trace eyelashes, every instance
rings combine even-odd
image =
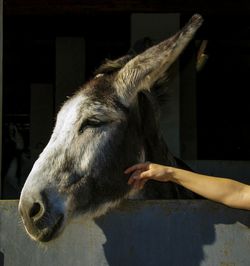
[[[104,125],[108,124],[108,121],[102,121],[98,119],[94,118],[92,119],[88,119],[83,122],[80,127],[78,131],[80,135],[81,134],[82,134],[86,128],[98,128]]]

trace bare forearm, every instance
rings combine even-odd
[[[171,180],[172,181],[183,186],[192,191],[208,199],[222,203],[227,205],[231,207],[238,208],[250,209],[250,187],[244,184],[230,179],[208,176],[191,172],[180,169],[174,169],[173,174]]]
[[[129,168],[124,172],[127,174],[133,173],[129,179],[128,183],[133,185],[137,188],[142,189],[144,185],[147,180],[151,179],[163,182],[167,182],[170,181],[178,184],[208,199],[222,203],[231,207],[245,209],[250,209],[250,186],[230,179],[210,176],[199,174],[181,169],[176,168],[147,162],[148,163],[143,163],[137,164]]]

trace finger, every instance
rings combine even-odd
[[[140,190],[140,186],[141,182],[140,180],[135,180],[133,184],[133,188],[137,190]]]
[[[135,165],[134,165],[125,170],[124,174],[125,172],[125,174],[129,174],[137,170],[139,170],[143,168],[142,164],[137,164]]]
[[[134,172],[133,173],[130,177],[128,181],[128,184],[132,184],[137,178],[138,180],[138,177],[141,173],[141,171],[137,170]]]
[[[141,175],[137,178],[140,179],[142,180],[143,178],[143,180],[148,179],[150,179],[152,176],[152,174],[150,170],[146,171],[145,171],[139,174]]]
[[[149,164],[148,162],[146,163],[142,163],[136,164],[128,168],[123,172],[126,174],[128,174],[133,172],[137,170],[142,170],[147,169],[147,168]]]
[[[143,189],[145,184],[147,181],[147,179],[143,179],[145,180],[140,180],[139,189],[142,190]]]

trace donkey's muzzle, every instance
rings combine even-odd
[[[45,193],[41,193],[39,196],[35,197],[21,197],[19,204],[19,212],[21,216],[26,230],[29,235],[33,239],[37,241],[45,242],[49,241],[57,236],[59,232],[62,227],[64,220],[64,215],[62,211],[58,208],[59,204],[51,200],[47,197]]]

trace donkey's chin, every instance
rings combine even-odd
[[[59,215],[55,221],[54,224],[43,228],[43,229],[36,232],[36,234],[29,232],[29,230],[26,226],[25,228],[28,234],[31,238],[32,239],[38,242],[48,242],[53,240],[57,238],[63,231],[65,226],[65,222],[64,215]]]

